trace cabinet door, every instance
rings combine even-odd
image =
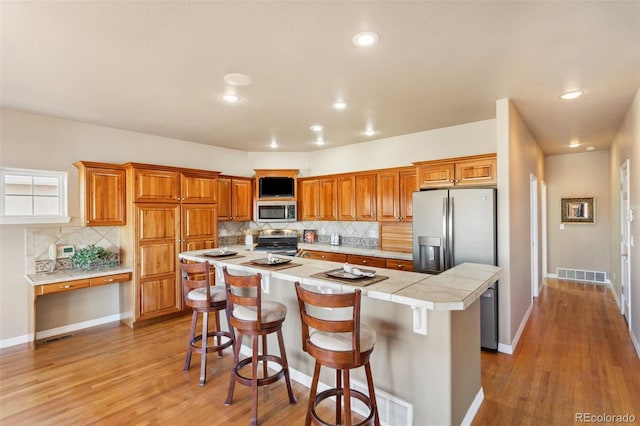
[[[355,220],[355,178],[352,176],[337,177],[337,191],[338,197],[337,210],[338,208],[337,216],[339,221],[351,221]]]
[[[399,201],[400,221],[412,221],[413,219],[412,205],[413,197],[413,193],[418,190],[417,179],[417,172],[415,167],[408,170],[399,172]]]
[[[250,179],[232,179],[231,198],[231,203],[232,221],[251,221],[253,216],[252,211],[253,211],[252,182]]]
[[[210,175],[205,173],[189,172],[183,172],[181,175],[181,202],[186,203],[218,203],[218,192],[217,175]]]
[[[84,224],[87,226],[122,226],[126,224],[125,201],[125,179],[126,171],[122,168],[101,168],[87,167],[84,171],[84,182],[81,182],[82,197],[84,197]]]
[[[134,202],[173,202],[178,203],[180,196],[180,176],[179,172],[147,169],[135,169],[134,174]]]
[[[307,221],[312,221],[319,220],[320,217],[319,212],[319,181],[316,179],[312,179],[308,180],[298,180],[299,188],[299,204],[300,208],[298,216],[298,220]]]
[[[495,185],[497,181],[496,168],[496,157],[487,158],[457,162],[455,166],[455,172],[456,186],[476,186]]]
[[[400,208],[399,203],[400,199],[399,190],[399,173],[394,171],[395,172],[382,172],[377,174],[377,217],[379,222],[392,221],[400,221]]]
[[[391,269],[409,271],[413,271],[413,262],[409,260],[390,259],[386,259],[386,267],[387,269]]]
[[[187,251],[217,247],[218,224],[217,217],[217,205],[209,204],[183,204],[181,208],[181,234],[182,250]]]
[[[318,182],[318,190],[319,194],[318,201],[318,212],[319,220],[328,221],[334,221],[337,219],[336,210],[337,190],[336,179],[330,178],[325,179],[320,179]]]
[[[433,165],[423,165],[419,167],[419,183],[420,188],[429,188],[452,187],[454,183],[454,162],[450,163],[441,163]]]
[[[355,175],[355,220],[360,221],[376,221],[376,174],[370,174]]]
[[[218,180],[218,221],[230,221],[231,219],[231,181],[233,181],[229,178],[224,178],[220,177]]]
[[[179,235],[179,206],[175,204],[137,204],[135,208],[136,216],[137,252],[136,270],[138,278],[138,286],[136,296],[136,317],[141,320],[181,311],[182,307],[182,302],[177,265],[177,254]]]

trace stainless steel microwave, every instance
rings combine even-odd
[[[296,201],[256,201],[256,208],[254,217],[257,222],[295,222],[297,219],[296,214],[297,212]]]

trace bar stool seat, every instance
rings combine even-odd
[[[223,267],[223,274],[227,295],[227,311],[229,315],[231,326],[235,329],[237,337],[234,352],[233,366],[230,376],[229,388],[225,405],[231,405],[236,382],[251,387],[252,395],[251,426],[258,425],[258,387],[267,385],[284,378],[290,403],[296,403],[291,384],[288,365],[282,332],[282,325],[286,317],[287,310],[285,305],[274,301],[262,300],[262,294],[261,287],[262,275],[258,273],[254,275],[233,275],[228,273],[227,267]],[[251,337],[252,356],[240,361],[240,350],[244,334]],[[267,347],[267,334],[276,333],[279,346],[280,356],[270,354]],[[268,363],[278,364],[281,368],[274,373],[268,372]],[[243,374],[243,367],[251,365],[251,376]],[[262,341],[262,354],[257,350],[260,336]],[[262,363],[262,376],[258,375],[258,363]]]
[[[181,269],[183,297],[186,306],[190,307],[193,312],[186,357],[183,370],[187,371],[190,367],[192,352],[200,353],[201,357],[200,386],[204,385],[206,381],[206,368],[207,354],[217,351],[220,358],[223,354],[223,350],[233,345],[235,338],[232,327],[227,332],[220,329],[220,311],[226,311],[226,292],[223,286],[212,286],[210,282],[210,267],[208,262],[188,264],[182,259],[180,263]],[[202,330],[201,334],[196,335],[196,328],[199,314],[202,314]],[[209,313],[213,313],[215,317],[215,330],[209,330]],[[208,344],[209,337],[215,339],[213,345]],[[227,324],[230,321],[227,315]]]
[[[341,425],[352,426],[351,398],[355,398],[362,402],[369,410],[369,415],[355,426],[372,425],[379,426],[380,422],[369,360],[376,342],[376,332],[372,327],[360,321],[360,311],[361,291],[357,289],[351,293],[340,293],[336,294],[315,292],[304,288],[296,281],[295,286],[301,318],[302,349],[315,359],[315,366],[311,386],[305,425]],[[350,388],[350,369],[364,367],[367,379],[368,395]],[[321,366],[336,369],[336,382],[335,386],[317,394]],[[316,408],[324,400],[332,397],[336,399],[335,424],[330,423],[318,415]],[[342,417],[342,398],[344,398],[344,423]]]

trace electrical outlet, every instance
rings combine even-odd
[[[564,230],[565,229],[565,225],[564,224],[560,224],[560,230]]]
[[[375,230],[370,230],[369,233],[369,237],[372,238],[376,238],[377,236],[377,231]]]

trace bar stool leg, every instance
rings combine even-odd
[[[284,371],[284,376],[289,398],[291,404],[295,404],[297,401],[293,393],[290,379],[290,375],[289,371],[288,362],[285,349],[283,337],[281,329],[277,330],[277,336],[279,344],[280,351],[282,363],[282,367]]]
[[[233,347],[234,351],[234,355],[230,377],[229,387],[227,397],[225,401],[225,406],[231,405],[234,392],[235,383],[236,377],[236,368],[239,362],[239,354],[241,346],[242,340],[242,333],[238,333],[235,340]]]
[[[345,421],[345,426],[352,426],[351,401],[350,376],[350,370],[346,369],[344,371],[343,369],[344,383],[343,391],[344,393]]]
[[[258,372],[258,358],[259,360],[258,351],[258,336],[254,335],[252,339],[252,350],[253,348],[252,358],[252,407],[251,426],[257,426],[258,408],[258,388],[257,384],[258,378],[257,376]],[[267,362],[262,362],[265,364]]]
[[[220,321],[220,317],[219,312],[217,309],[215,312],[215,330],[217,335],[216,338],[216,342],[217,346],[221,346],[222,339],[220,335],[219,334],[221,330]],[[218,358],[222,358],[223,356],[223,351],[222,349],[218,351]]]
[[[379,414],[378,413],[377,403],[375,395],[375,390],[371,370],[370,364],[368,361],[365,366],[365,370],[367,381],[370,401],[371,405],[371,409],[374,413],[374,426],[380,426]]]
[[[265,334],[266,335],[262,335],[262,355],[265,356],[269,353],[267,347],[267,335]],[[263,370],[263,377],[267,377],[268,375],[268,364],[267,360],[263,358],[262,364]]]
[[[185,362],[183,369],[183,371],[187,371],[190,367],[190,364],[192,352],[192,343],[195,336],[195,330],[197,322],[197,315],[198,315],[196,311],[194,311],[192,317],[191,326],[189,336],[187,351]]]
[[[336,396],[336,424],[339,425],[342,423],[342,396],[343,392],[342,381],[342,370],[336,369],[336,387],[337,391]]]
[[[305,420],[305,426],[311,426],[311,414],[314,409],[315,401],[319,379],[321,364],[316,360],[315,364],[314,373],[312,380],[309,396],[308,408]]]
[[[205,383],[206,379],[206,369],[207,353],[208,331],[208,312],[204,311],[203,315],[201,347],[201,361],[200,384],[202,387]]]

